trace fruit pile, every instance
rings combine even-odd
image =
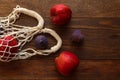
[[[61,73],[63,76],[68,76],[73,73],[78,66],[79,64],[79,60],[77,56],[73,53],[68,51],[64,51],[62,52],[61,52],[59,56],[55,58],[55,64],[56,68],[60,74]],[[72,13],[71,9],[67,6],[63,4],[56,4],[58,5],[54,5],[50,10],[50,12],[51,22],[57,26],[61,26],[65,25],[69,23],[72,15]],[[46,37],[42,35],[38,35],[35,39],[35,43],[36,47],[41,48],[39,49],[43,49],[47,48],[48,44],[48,41]],[[71,38],[72,42],[77,43],[81,43],[83,41],[84,37],[80,30],[76,30],[71,34]]]

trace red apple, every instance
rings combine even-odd
[[[53,6],[50,11],[51,21],[53,23],[57,25],[64,25],[68,23],[70,21],[72,12],[70,8],[67,6],[63,4],[57,4]]]
[[[18,51],[18,45],[17,47],[18,43],[18,40],[12,36],[6,36],[0,39],[0,60],[6,62],[10,61],[13,57],[15,57]]]
[[[79,59],[78,58],[74,53],[66,51],[64,51],[59,55],[61,56],[56,57],[55,60],[55,64],[58,71],[64,76],[68,76],[73,73],[78,66],[79,64]]]

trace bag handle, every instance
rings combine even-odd
[[[8,27],[10,25],[12,25],[12,27],[16,27],[16,26],[22,29],[18,29],[18,31],[14,32],[13,32],[7,35],[18,35],[15,37],[17,37],[21,36],[21,32],[22,33],[27,35],[25,36],[24,34],[24,38],[28,38],[24,40],[20,40],[22,41],[19,40],[19,44],[21,47],[20,49],[22,49],[22,48],[26,43],[27,42],[31,41],[33,38],[33,36],[39,33],[47,33],[54,37],[56,40],[57,42],[58,43],[49,49],[43,50],[35,50],[31,48],[24,49],[19,51],[19,52],[15,58],[12,59],[14,60],[21,59],[25,59],[32,56],[37,54],[42,55],[48,55],[55,52],[60,48],[62,44],[62,40],[58,34],[53,30],[48,28],[43,28],[44,24],[44,21],[42,17],[36,12],[32,10],[29,10],[25,8],[20,8],[22,7],[18,6],[11,12],[13,13],[10,13],[7,17],[7,19],[4,19],[0,21],[3,22],[7,22]],[[19,17],[20,13],[22,13],[26,15],[28,15],[36,19],[38,22],[37,26],[32,27],[28,27],[19,25],[15,25],[14,23]],[[23,35],[22,36],[23,37]]]

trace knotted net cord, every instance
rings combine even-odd
[[[62,41],[58,34],[53,30],[52,29],[44,28],[43,29],[44,23],[44,21],[42,17],[37,13],[35,11],[29,10],[25,8],[23,8],[17,5],[16,8],[14,8],[12,12],[6,17],[0,17],[0,31],[1,29],[0,36],[1,41],[2,39],[0,46],[4,47],[3,50],[0,50],[0,54],[2,51],[3,55],[0,56],[0,60],[6,62],[8,62],[12,60],[23,59],[25,59],[32,56],[37,54],[42,55],[48,55],[55,52],[61,47],[62,43]],[[38,34],[40,33],[47,33],[54,37],[57,41],[57,44],[50,48],[51,49],[41,50],[36,50],[32,48],[22,49],[25,44],[29,42],[33,39],[34,35]],[[38,23],[38,25],[33,27],[27,26],[23,26],[14,24],[18,18],[19,18],[21,13],[25,14],[37,19]],[[5,38],[7,36],[12,36],[10,35],[14,36],[13,38],[9,40],[10,41],[6,43],[8,43],[15,39],[19,40],[18,41],[18,44],[14,46],[11,46],[7,44],[6,45],[4,41],[6,41]],[[14,48],[19,47],[18,51],[20,51],[16,54],[17,53],[11,53],[10,50],[11,48],[16,49]],[[7,56],[3,56],[6,55],[7,52],[8,54]],[[13,58],[13,54],[15,55]]]

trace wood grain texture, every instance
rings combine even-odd
[[[47,60],[47,58],[42,58],[38,60],[23,60],[15,61],[8,63],[4,64],[6,63],[0,63],[0,70],[1,68],[0,73],[1,74],[0,76],[1,80],[3,79],[4,80],[10,80],[8,79],[13,80],[81,80],[79,79],[86,80],[119,80],[120,69],[119,68],[120,64],[119,60],[113,60],[115,61],[111,60],[81,60],[81,64],[78,69],[77,69],[75,73],[69,77],[64,77],[59,74],[56,70],[54,64],[54,60]]]
[[[13,61],[9,63],[4,63],[0,62],[0,80],[120,80],[120,49],[120,0],[0,0],[0,16],[7,16],[12,10],[16,5],[19,5],[26,8],[31,9],[41,14],[45,21],[45,27],[53,29],[59,34],[63,41],[63,44],[60,50],[55,53],[50,55],[51,56],[41,56],[37,55],[25,60],[21,60]],[[80,64],[77,70],[69,77],[64,77],[60,75],[57,71],[55,67],[54,62],[55,57],[59,55],[61,51],[65,50],[73,52],[78,56],[80,60]],[[71,8],[73,13],[72,16],[71,22],[67,25],[62,27],[58,27],[54,25],[50,22],[49,10],[54,4],[58,4],[59,3],[63,3],[67,5]],[[72,44],[70,39],[72,31],[76,29],[80,29],[85,36],[84,44],[79,45]],[[34,26],[38,24],[37,23],[36,20],[30,17],[25,15],[21,15],[20,19],[15,23],[17,24],[30,26]],[[50,36],[46,34],[44,34],[48,37],[49,43],[49,47],[54,45],[55,44],[55,40]],[[30,47],[35,48],[33,40],[24,47]]]

